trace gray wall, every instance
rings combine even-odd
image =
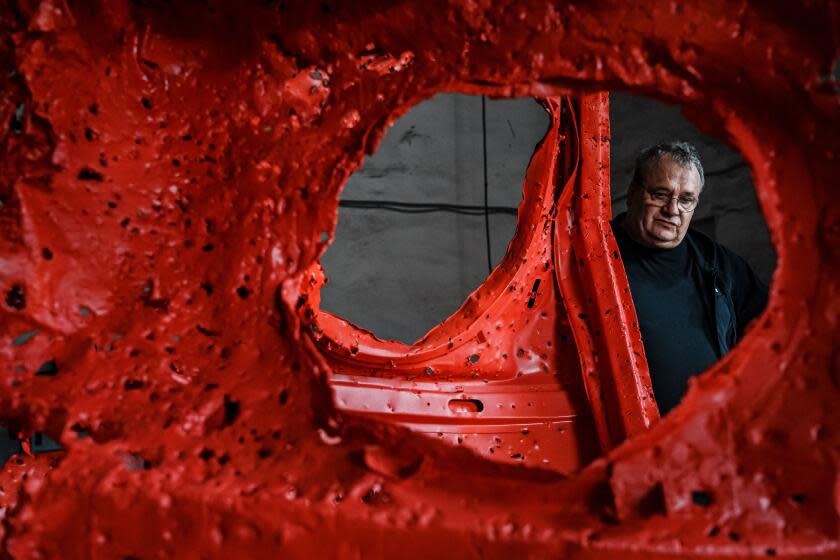
[[[378,336],[411,343],[455,311],[488,276],[484,217],[445,213],[411,214],[341,207],[334,240],[321,261],[330,280],[322,291],[322,307],[374,332]],[[483,205],[484,178],[481,97],[441,93],[430,100],[420,104],[394,123],[374,155],[366,158],[362,167],[349,178],[340,198]],[[546,132],[550,117],[533,99],[486,101],[488,193],[489,205],[516,207],[520,202],[525,171],[535,148]],[[495,214],[490,216],[492,266],[500,262],[515,231],[516,216]]]
[[[322,307],[374,332],[377,336],[412,343],[457,309],[466,298],[488,275],[484,218],[443,212],[412,214],[382,210],[341,207],[335,239],[321,261],[330,280],[322,291]],[[452,94],[440,94],[414,108],[393,124],[379,147],[350,178],[341,195],[342,200],[394,200],[406,202],[482,205],[484,182],[483,138],[486,130],[489,205],[516,207],[521,199],[522,183],[531,155],[547,129],[549,117],[533,99],[486,100],[486,127],[482,125],[481,97]],[[670,107],[650,99],[621,94],[611,94],[613,211],[624,210],[624,192],[631,176],[635,155],[641,148],[661,140],[676,138],[692,141],[700,152],[707,171],[707,183],[695,218],[698,227],[746,258],[767,281],[776,262],[764,222],[757,208],[749,173],[738,153],[698,131],[681,116],[678,107]],[[499,263],[515,230],[516,216],[496,214],[490,216],[492,265]]]

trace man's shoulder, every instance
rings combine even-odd
[[[689,242],[705,266],[723,272],[728,272],[734,270],[739,271],[748,265],[744,259],[723,245],[715,241],[705,233],[690,228],[686,236]]]
[[[698,230],[691,228],[687,231],[686,238],[691,246],[704,257],[711,258],[718,252],[725,249],[722,245],[716,242],[706,234]]]

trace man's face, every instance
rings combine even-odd
[[[650,164],[642,185],[631,185],[628,200],[628,211],[624,224],[625,229],[633,239],[647,247],[665,249],[673,248],[680,244],[687,232],[701,190],[700,175],[692,164],[681,165],[666,154]],[[690,207],[691,211],[686,211],[680,207]]]

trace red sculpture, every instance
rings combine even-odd
[[[0,553],[13,557],[444,556],[549,556],[615,558],[742,555],[832,558],[838,555],[840,361],[838,357],[840,209],[829,188],[838,168],[837,7],[828,1],[790,9],[758,2],[733,7],[703,3],[418,3],[149,3],[51,1],[2,6],[0,149],[1,424],[25,435],[40,430],[60,441],[67,451],[9,461],[0,474]],[[555,124],[529,167],[519,231],[505,260],[469,301],[416,348],[389,348],[317,310],[318,261],[335,225],[338,190],[390,122],[413,104],[441,90],[545,98]],[[779,257],[768,308],[736,350],[694,382],[682,405],[657,423],[626,287],[607,226],[608,123],[601,89],[626,89],[681,102],[694,122],[727,139],[747,157]],[[425,416],[392,394],[393,399],[351,401],[358,376],[418,384],[429,375],[442,389],[428,407],[470,432],[494,411],[496,426],[525,419],[532,427],[507,441],[471,439],[472,450],[492,447],[514,465],[488,461],[470,450],[411,433]],[[530,385],[515,402],[533,405],[534,414],[498,413],[498,382]],[[461,378],[487,380],[486,389],[456,390]],[[389,403],[412,415],[380,423]],[[338,412],[367,405],[381,407],[368,417]],[[374,350],[393,352],[387,361],[364,362]],[[452,332],[470,337],[448,347]],[[531,392],[540,378],[549,390]]]

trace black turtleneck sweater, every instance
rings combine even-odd
[[[673,249],[648,248],[635,242],[616,221],[612,223],[613,230],[621,253],[638,319],[656,400],[662,415],[678,404],[686,390],[689,377],[701,373],[720,358],[713,327],[704,306],[701,288],[697,283],[700,276],[695,269],[685,241]]]

